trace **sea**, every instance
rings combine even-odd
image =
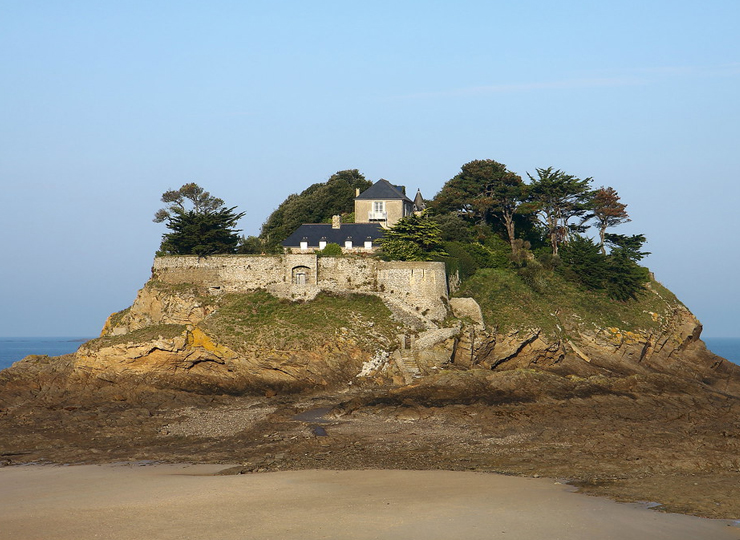
[[[81,344],[91,339],[91,337],[0,337],[0,370],[8,368],[14,363],[31,354],[39,355],[58,356],[75,352]]]
[[[14,363],[31,354],[57,356],[75,352],[81,344],[93,338],[89,337],[8,337],[0,339],[0,370],[8,368]],[[740,338],[703,338],[704,341],[709,349],[716,354],[740,365]]]

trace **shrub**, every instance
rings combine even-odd
[[[323,249],[316,252],[319,257],[337,257],[342,256],[343,252],[341,246],[335,243],[328,243]]]

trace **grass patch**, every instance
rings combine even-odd
[[[536,291],[514,271],[507,269],[482,269],[462,284],[456,296],[471,296],[480,304],[486,323],[504,332],[525,328],[540,328],[545,334],[555,337],[567,337],[568,328],[591,330],[597,328],[616,327],[624,331],[648,331],[659,330],[664,321],[669,319],[676,305],[681,305],[673,294],[655,281],[651,282],[648,289],[636,300],[621,302],[610,299],[604,292],[588,290],[564,279],[556,273],[547,272]]]
[[[160,338],[173,338],[182,334],[186,329],[185,325],[169,324],[162,324],[145,327],[122,335],[112,336],[104,336],[86,342],[85,347],[94,350],[99,350],[103,348],[131,342],[134,343],[143,343],[155,340]]]
[[[348,339],[353,339],[362,345],[377,344],[378,340],[391,342],[395,340],[397,325],[391,318],[391,313],[381,300],[375,296],[355,294],[337,295],[322,293],[313,300],[305,302],[293,302],[275,297],[265,291],[257,291],[249,293],[237,293],[224,295],[219,301],[219,308],[202,324],[205,330],[235,350],[243,350],[255,344],[266,345],[279,349],[289,349],[297,344],[312,345],[326,343],[328,338],[344,335]]]
[[[110,316],[109,321],[109,325],[111,329],[121,324],[125,316],[127,316],[131,309],[131,306],[125,309],[115,313]]]

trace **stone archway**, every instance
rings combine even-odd
[[[310,280],[310,268],[306,266],[297,266],[292,269],[292,283],[295,285],[303,286],[308,284]]]

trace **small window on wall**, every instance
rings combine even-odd
[[[374,201],[373,204],[373,211],[376,213],[383,213],[384,211],[384,201]]]

